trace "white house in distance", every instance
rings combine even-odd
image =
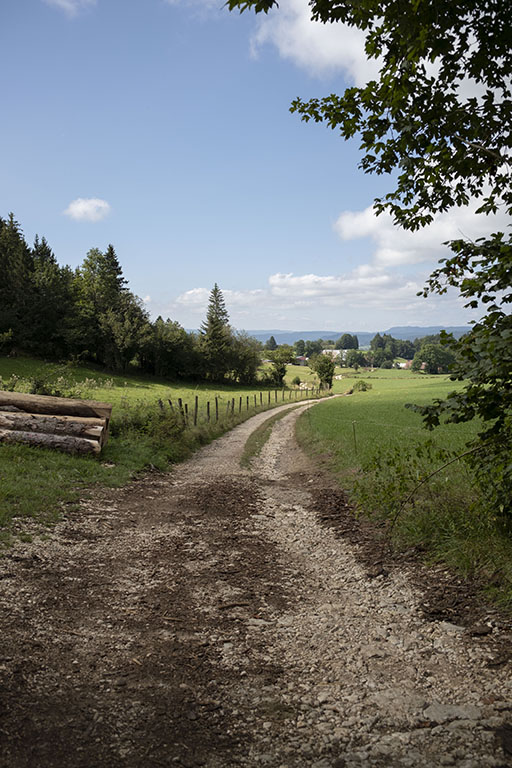
[[[333,358],[337,358],[340,354],[340,350],[336,349],[323,349],[322,352],[323,355],[331,356]]]

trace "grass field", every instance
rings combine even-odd
[[[170,464],[184,459],[197,447],[208,442],[254,413],[283,403],[283,392],[262,387],[210,386],[203,384],[178,384],[156,378],[133,375],[117,376],[86,366],[48,364],[36,359],[22,357],[10,359],[0,356],[0,389],[16,377],[16,391],[29,391],[34,380],[65,396],[106,401],[113,405],[110,440],[99,458],[71,456],[48,450],[21,445],[0,445],[0,539],[8,540],[11,518],[33,516],[50,523],[58,518],[67,504],[73,503],[93,485],[121,486],[137,473],[146,468],[166,469]],[[199,412],[198,427],[178,430],[167,403],[170,398],[176,408],[179,397],[188,407],[191,422],[196,395],[198,398]],[[284,403],[306,393],[286,391]],[[210,402],[212,422],[206,425],[206,402]],[[219,423],[215,423],[215,397],[219,407]],[[234,398],[234,413],[228,415],[226,411]],[[158,400],[164,403],[164,413],[159,409]]]
[[[248,396],[253,404],[255,394],[259,404],[259,392],[265,392],[267,404],[269,387],[241,387],[237,385],[213,385],[206,383],[176,383],[154,377],[138,375],[114,375],[86,366],[47,363],[31,358],[11,358],[0,357],[0,378],[6,382],[12,375],[27,380],[36,378],[62,389],[63,395],[106,401],[114,405],[113,416],[115,420],[117,408],[136,403],[156,404],[160,398],[165,402],[170,398],[176,403],[179,397],[191,407],[197,394],[200,409],[204,409],[207,401],[213,402],[216,396],[225,409],[233,397]],[[286,379],[288,383],[299,372],[308,373],[304,378],[312,386],[318,386],[318,379],[309,369],[298,366],[290,366]],[[16,389],[24,392],[24,385],[22,381]]]
[[[377,448],[399,446],[406,449],[420,440],[433,439],[435,443],[449,450],[458,450],[477,433],[477,424],[443,425],[430,434],[423,428],[421,416],[404,406],[409,403],[426,404],[437,398],[442,398],[458,387],[460,383],[450,381],[448,376],[416,374],[403,370],[380,370],[355,376],[350,369],[341,370],[342,379],[334,381],[333,393],[344,393],[351,389],[356,382],[363,380],[371,385],[371,389],[341,398],[336,398],[310,410],[302,417],[299,428],[303,434],[306,428],[310,438],[321,440],[323,451],[328,450],[332,455],[333,465],[337,472],[347,471],[350,475],[355,467],[359,467],[373,456]]]

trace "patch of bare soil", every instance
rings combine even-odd
[[[98,492],[65,518],[47,537],[16,545],[0,563],[0,749],[4,768],[122,767],[170,766],[318,768],[457,765],[463,768],[510,766],[510,718],[512,690],[508,660],[491,668],[497,644],[504,643],[508,629],[489,615],[426,614],[430,597],[412,577],[411,563],[383,557],[374,534],[354,519],[342,494],[300,454],[292,436],[297,410],[275,425],[270,440],[250,471],[240,469],[239,461],[247,435],[269,416],[258,415],[166,475],[153,473],[123,489]]]

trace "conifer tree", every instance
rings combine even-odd
[[[23,346],[30,331],[33,285],[32,280],[33,262],[30,250],[25,240],[19,224],[11,212],[7,220],[0,219],[0,333],[12,332],[12,346]]]
[[[229,316],[225,306],[224,298],[219,287],[216,282],[210,294],[206,318],[201,327],[201,347],[203,352],[206,376],[215,381],[222,381],[230,369],[230,356],[232,344],[232,335],[229,323]]]

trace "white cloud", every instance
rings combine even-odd
[[[350,309],[361,313],[365,308],[402,310],[415,302],[417,293],[422,285],[424,279],[415,279],[385,272],[381,267],[365,264],[346,274],[333,276],[278,274],[269,277],[270,295],[289,306],[329,307],[334,308],[342,306],[345,310]]]
[[[376,60],[368,60],[364,50],[365,33],[340,23],[326,24],[311,21],[311,11],[307,0],[283,0],[278,10],[259,20],[258,28],[251,41],[252,51],[256,56],[260,47],[270,43],[276,47],[282,58],[289,60],[310,73],[320,75],[338,71],[345,72],[356,85],[363,85],[370,79],[376,76],[378,71],[378,64]]]
[[[87,221],[94,222],[102,220],[110,214],[111,207],[107,201],[96,198],[78,198],[69,204],[64,214],[77,221]]]
[[[76,16],[81,11],[93,6],[96,5],[97,0],[43,0],[49,5],[57,8],[65,12],[69,17]]]
[[[211,291],[205,288],[196,288],[185,292],[177,297],[176,301],[176,305],[196,312],[205,313]],[[254,305],[264,297],[265,291],[261,289],[250,290],[246,291],[234,291],[227,289],[222,289],[222,293],[228,308],[232,306],[237,307],[244,307],[248,305]]]
[[[424,287],[430,268],[407,275],[376,263],[366,263],[344,273],[333,275],[278,273],[270,275],[264,287],[250,290],[233,290],[221,288],[232,325],[236,328],[278,328],[302,330],[320,329],[329,330],[384,330],[394,325],[432,325],[436,324],[459,325],[466,324],[471,317],[452,292],[444,296],[433,296],[426,300],[416,294]],[[159,315],[177,320],[185,327],[198,328],[206,314],[210,289],[198,287],[184,292],[171,303],[151,304],[152,315]]]
[[[334,229],[344,241],[368,237],[374,241],[376,247],[373,256],[373,264],[382,267],[391,267],[416,264],[426,262],[433,263],[447,253],[443,242],[461,237],[473,239],[484,236],[491,231],[501,230],[508,225],[505,213],[500,213],[495,216],[476,215],[474,210],[479,206],[475,203],[467,208],[455,208],[436,216],[432,224],[416,232],[411,232],[401,229],[393,224],[391,216],[385,213],[377,216],[371,206],[362,211],[346,211],[341,214],[335,224]]]
[[[287,317],[292,318],[299,310],[321,315],[327,306],[331,310],[342,307],[344,311],[351,310],[361,312],[362,306],[380,309],[404,309],[416,302],[416,294],[423,285],[424,275],[417,279],[389,274],[376,265],[363,265],[346,274],[338,275],[320,275],[312,274],[298,275],[277,273],[269,276],[267,288],[242,291],[222,290],[228,311],[234,325],[239,326],[241,320],[249,316],[251,327],[255,327],[256,317],[261,316],[260,323],[282,316],[285,305]],[[189,317],[204,317],[210,292],[207,288],[195,288],[181,294],[167,313],[172,316],[185,311]]]
[[[148,304],[151,303],[151,297],[149,294],[142,299],[142,301],[144,304]]]

